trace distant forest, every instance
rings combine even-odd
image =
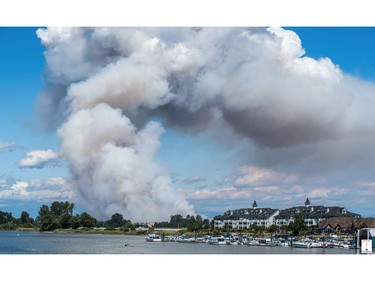
[[[91,228],[122,229],[120,230],[127,231],[134,230],[138,227],[144,226],[148,226],[141,223],[132,223],[129,219],[125,219],[123,215],[118,213],[113,214],[109,220],[105,221],[98,220],[86,212],[79,214],[73,215],[74,203],[54,201],[50,206],[42,205],[39,210],[38,215],[35,219],[31,217],[29,213],[23,210],[19,218],[13,217],[12,213],[4,212],[0,211],[0,230],[15,230],[21,228],[39,229],[41,231],[52,231],[56,229],[68,229]],[[178,214],[171,216],[170,222],[157,222],[151,227],[158,228],[186,228],[192,231],[203,229],[209,229],[213,227],[213,223],[206,219],[203,219],[200,215],[194,216],[189,216],[184,217]]]

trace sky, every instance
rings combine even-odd
[[[305,9],[284,10],[288,3],[260,4],[252,9],[240,9],[241,3],[215,3],[215,12],[206,17],[212,7],[199,4],[200,10],[187,5],[183,14],[174,2],[163,1],[173,13],[160,10],[159,4],[138,2],[127,9],[113,9],[117,3],[100,7],[93,1],[90,11],[66,1],[55,14],[55,8],[46,13],[23,4],[24,9],[20,12],[17,1],[2,9],[0,35],[0,121],[0,210],[11,212],[17,217],[25,209],[35,218],[41,204],[48,204],[57,200],[67,200],[76,203],[75,213],[87,211],[104,220],[114,212],[120,212],[133,220],[168,220],[170,213],[193,213],[210,218],[227,210],[250,207],[255,199],[260,207],[286,208],[303,204],[307,196],[313,205],[341,206],[364,216],[375,216],[372,205],[375,185],[372,145],[374,135],[372,106],[374,101],[374,32],[371,11],[362,0],[358,9],[349,4],[342,4],[339,13],[333,4],[316,1],[310,6],[307,15]],[[44,28],[46,26],[131,26],[126,30],[108,29]],[[218,28],[188,29],[192,26],[213,26]],[[182,28],[148,28],[153,26],[186,27]],[[100,22],[103,14],[112,15]]]
[[[0,210],[10,212],[16,217],[25,209],[35,218],[41,205],[56,201],[67,200],[76,204],[75,213],[86,211],[104,220],[117,211],[135,221],[167,220],[173,214],[198,214],[211,218],[229,209],[248,208],[256,200],[259,207],[284,208],[303,205],[308,196],[312,205],[340,206],[365,217],[374,216],[375,183],[373,143],[374,139],[375,71],[375,28],[357,27],[205,28],[201,29],[179,28],[131,28],[125,29],[50,28],[28,27],[0,27],[0,121]]]

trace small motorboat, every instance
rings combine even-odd
[[[153,233],[148,235],[147,234],[146,238],[145,238],[147,242],[160,242],[162,241],[162,237],[158,234]]]

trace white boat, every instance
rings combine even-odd
[[[222,236],[212,236],[208,241],[207,239],[208,244],[213,245],[226,245],[226,241],[224,237]]]
[[[310,243],[310,248],[322,248],[324,247],[324,243],[320,241],[314,241]]]
[[[290,246],[290,242],[289,242],[285,239],[278,239],[278,245],[280,246],[284,246],[285,247]]]
[[[267,246],[271,245],[271,240],[270,238],[266,238],[262,237],[261,238],[257,238],[256,237],[257,243],[258,241],[257,246]]]
[[[310,248],[311,244],[311,241],[305,240],[295,240],[292,242],[292,246],[296,248]]]
[[[162,241],[162,237],[158,234],[153,233],[148,235],[147,234],[146,238],[145,238],[147,242],[160,242]]]

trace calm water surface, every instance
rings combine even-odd
[[[333,248],[325,249],[304,249],[288,247],[279,247],[232,245],[219,246],[202,243],[151,242],[146,242],[144,236],[116,235],[92,234],[81,234],[47,233],[11,231],[0,231],[0,254],[341,254],[352,255],[357,253],[352,249],[337,249]]]

